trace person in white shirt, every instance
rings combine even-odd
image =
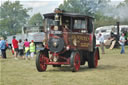
[[[23,45],[21,38],[18,43],[19,51],[19,56],[23,58],[24,60],[24,54],[23,49],[24,43]]]
[[[104,36],[101,34],[99,34],[99,39],[100,45],[102,52],[102,54],[105,54],[104,45]]]
[[[124,33],[122,33],[122,35],[120,37],[119,42],[122,48],[120,53],[123,54],[125,53],[125,46],[124,48],[125,43],[126,39],[125,41]]]

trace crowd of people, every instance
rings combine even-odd
[[[24,42],[23,43],[21,39],[18,41],[17,41],[15,36],[14,35],[12,42],[12,49],[14,52],[15,59],[18,59],[17,56],[18,58],[18,55],[22,58],[27,60],[31,58],[32,59],[33,59],[36,47],[35,49],[35,46],[34,42],[35,41],[31,40],[30,44],[26,38]],[[24,55],[25,52],[25,57]]]
[[[14,36],[13,37],[12,42],[12,46],[11,51],[12,49],[12,55],[13,53],[16,60],[19,58],[17,57],[22,58],[28,60],[29,59],[33,59],[34,57],[35,50],[36,48],[35,47],[34,40],[31,40],[31,42],[28,42],[28,40],[26,38],[24,42],[20,39],[19,41],[15,39],[17,38]],[[5,59],[7,58],[6,55],[6,49],[8,46],[7,42],[5,41],[3,37],[1,37],[0,40],[0,56]]]

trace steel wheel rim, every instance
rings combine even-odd
[[[76,53],[74,59],[74,66],[76,71],[78,71],[80,67],[80,57],[79,53]]]
[[[45,56],[44,55],[40,55],[40,61],[39,59],[40,65],[40,67],[43,69],[41,70],[46,70],[47,67],[45,57],[44,59]]]

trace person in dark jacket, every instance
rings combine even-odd
[[[0,49],[2,54],[2,58],[6,59],[7,58],[6,55],[6,42],[2,36],[1,38],[0,45]]]

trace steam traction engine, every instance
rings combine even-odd
[[[80,70],[80,65],[84,65],[86,61],[87,63],[88,61],[88,67],[91,68],[96,68],[98,65],[98,60],[100,59],[99,54],[99,50],[96,46],[96,41],[94,33],[93,22],[93,18],[88,16],[83,15],[74,13],[69,13],[63,12],[59,9],[55,9],[54,13],[52,13],[44,14],[45,20],[45,39],[44,43],[45,43],[44,47],[45,47],[44,49],[39,51],[38,55],[36,58],[36,65],[37,69],[39,72],[46,71],[47,67],[47,65],[53,65],[53,67],[59,67],[62,65],[70,65],[73,72]]]

